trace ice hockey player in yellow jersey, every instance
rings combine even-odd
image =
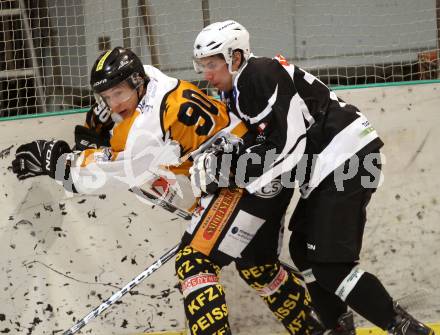
[[[247,128],[237,117],[227,111],[224,104],[207,96],[191,83],[170,77],[151,66],[143,66],[139,58],[128,49],[116,48],[100,55],[91,70],[91,84],[97,104],[87,117],[88,132],[81,128],[76,129],[76,147],[83,145],[85,150],[73,153],[64,141],[35,141],[18,147],[12,169],[20,180],[46,174],[61,182],[70,191],[84,193],[96,192],[107,183],[118,183],[127,188],[140,185],[169,169],[185,174],[195,157],[205,151],[220,147],[235,150],[234,142],[246,141]],[[276,317],[291,334],[318,334],[319,329],[310,306],[310,297],[293,272],[279,263],[278,256],[282,219],[291,197],[292,189],[284,188],[275,179],[268,188],[252,194],[237,188],[220,188],[212,194],[203,194],[192,220],[183,237],[176,261],[176,271],[184,298],[184,306],[191,334],[231,334],[228,318],[228,309],[223,288],[219,281],[220,269],[233,261],[242,279],[256,291]],[[98,131],[111,128],[109,138]],[[99,141],[93,141],[93,130],[98,133]],[[114,126],[109,126],[109,116],[115,122]],[[109,140],[109,146],[99,146]]]

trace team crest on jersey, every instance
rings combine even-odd
[[[151,112],[153,108],[153,102],[156,95],[157,87],[157,82],[155,79],[151,78],[147,86],[147,88],[146,92],[144,96],[141,100],[138,105],[138,108],[142,114],[145,113]]]
[[[259,124],[257,128],[258,132],[258,134],[256,138],[256,143],[264,143],[266,139],[266,137],[264,133],[265,128],[267,127],[267,123],[263,122]]]
[[[255,195],[261,198],[272,198],[276,196],[282,191],[283,187],[280,180],[278,179],[274,179],[276,180],[273,180],[268,184],[259,190],[255,192]]]

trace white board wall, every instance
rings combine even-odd
[[[92,309],[139,273],[178,241],[186,225],[163,211],[140,202],[129,192],[107,190],[102,196],[69,196],[47,176],[18,182],[8,168],[18,145],[36,139],[62,138],[72,143],[74,124],[82,123],[83,113],[67,116],[0,122],[0,299],[0,331],[8,328],[12,334],[33,330],[31,334],[52,334],[52,330],[64,330]],[[335,92],[344,99],[358,106],[376,127],[385,143],[384,152],[386,159],[384,167],[385,180],[370,203],[364,241],[362,268],[377,274],[396,298],[410,294],[423,300],[413,306],[413,313],[427,321],[439,321],[440,257],[440,156],[437,143],[440,120],[440,84],[422,85],[363,89]],[[145,331],[175,330],[185,328],[180,294],[175,286],[174,266],[172,261],[136,289],[137,295],[128,295],[100,318],[85,328],[93,334],[133,334]],[[257,296],[243,285],[231,267],[226,269],[222,279],[225,284],[233,329],[241,334],[255,333],[256,326],[262,334],[280,329]],[[288,255],[285,249],[281,257],[288,261]]]

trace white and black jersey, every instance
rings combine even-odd
[[[247,166],[246,175],[254,178],[246,187],[251,194],[282,174],[290,172],[297,166],[301,159],[310,158],[310,163],[314,159],[313,170],[309,172],[301,188],[304,198],[328,175],[350,157],[357,153],[367,153],[380,148],[383,144],[373,127],[355,106],[347,104],[338,98],[335,93],[314,76],[298,67],[287,63],[285,59],[277,57],[273,59],[251,56],[235,77],[233,91],[227,94],[229,106],[248,126],[255,139],[253,145],[246,147],[246,152],[259,155],[261,161],[255,160]],[[272,158],[267,154],[276,151],[276,157]]]

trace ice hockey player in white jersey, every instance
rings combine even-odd
[[[204,150],[211,152],[229,149],[233,151],[239,142],[247,142],[248,127],[236,116],[228,112],[224,104],[203,94],[197,87],[188,82],[169,77],[152,66],[143,66],[138,57],[128,49],[116,48],[98,56],[91,72],[91,86],[96,96],[97,104],[87,117],[87,127],[76,127],[76,146],[85,150],[73,153],[64,141],[35,141],[18,147],[12,169],[20,180],[43,174],[59,180],[71,191],[85,193],[95,192],[107,182],[123,184],[125,188],[142,185],[149,179],[169,169],[176,173],[187,173],[194,157],[199,157]],[[293,190],[280,187],[279,182],[273,182],[271,189],[259,194],[251,194],[240,189],[218,187],[215,194],[203,194],[190,225],[182,238],[180,250],[176,258],[176,271],[184,298],[184,304],[191,334],[230,334],[225,293],[219,281],[220,269],[234,261],[240,275],[265,301],[272,312],[292,334],[305,334],[318,333],[319,329],[310,306],[310,297],[293,272],[280,264],[278,257],[281,222]],[[115,123],[109,137],[105,134],[112,126],[106,107]],[[110,146],[100,146],[108,142]]]
[[[239,151],[253,157],[252,164],[238,167],[246,170],[246,176],[254,179],[235,181],[252,193],[277,176],[281,176],[281,183],[288,188],[294,178],[300,183],[302,196],[291,219],[289,227],[292,231],[290,243],[290,253],[295,264],[303,273],[315,307],[329,331],[336,334],[351,334],[355,332],[352,315],[347,311],[347,306],[381,328],[397,335],[433,335],[433,330],[416,320],[395,303],[377,277],[359,268],[359,256],[366,217],[366,207],[379,182],[381,167],[379,151],[383,144],[375,130],[365,116],[354,106],[344,102],[317,78],[280,56],[274,58],[258,57],[251,54],[248,32],[242,25],[232,20],[214,23],[204,28],[195,39],[193,53],[195,70],[219,90],[231,110],[244,121],[255,138],[256,144],[248,147],[242,145]],[[196,186],[204,187],[204,175],[212,157],[205,155],[196,162],[199,169],[193,171],[192,180]]]

